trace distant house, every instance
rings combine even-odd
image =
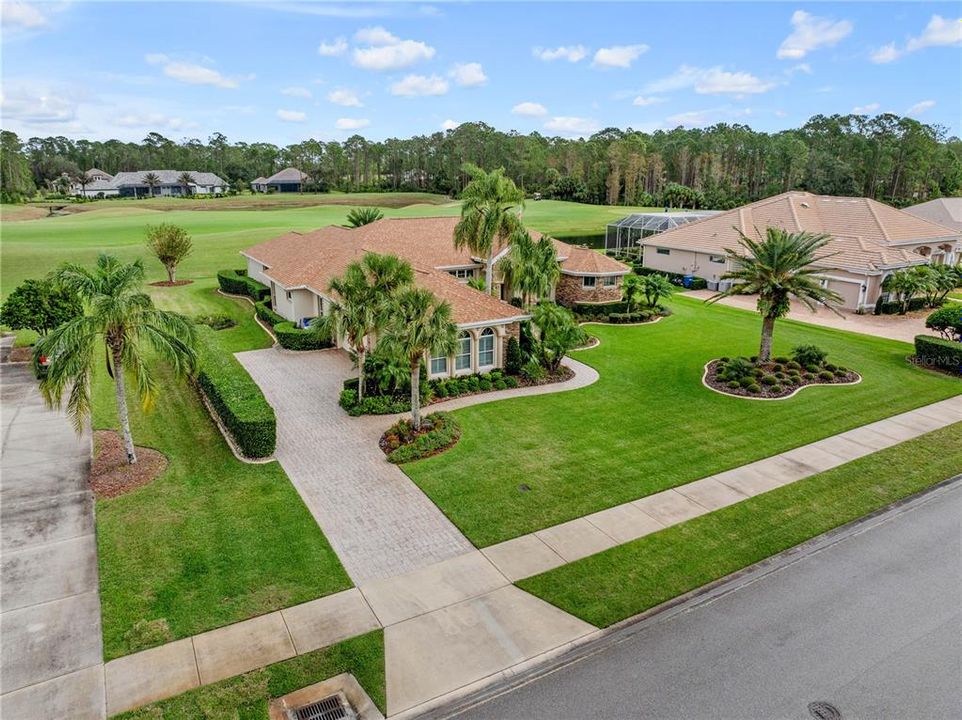
[[[97,168],[91,168],[83,174],[91,181],[84,185],[76,181],[73,186],[73,195],[88,198],[92,198],[114,196],[118,194],[117,190],[112,186],[113,176]]]
[[[121,197],[174,196],[189,194],[217,194],[226,192],[229,184],[214,173],[194,171],[186,171],[193,181],[186,187],[181,181],[185,171],[177,170],[145,170],[141,171],[119,173],[113,178],[112,185]],[[151,174],[157,177],[158,183],[151,188],[144,179]]]
[[[937,198],[936,199],[909,207],[904,208],[903,211],[915,216],[962,232],[962,197]]]
[[[296,168],[288,167],[276,173],[268,178],[258,178],[251,183],[252,191],[257,192],[302,192],[306,183],[310,180],[309,176]]]

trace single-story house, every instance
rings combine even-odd
[[[113,179],[111,183],[121,197],[135,197],[159,195],[164,196],[177,196],[187,194],[218,194],[228,191],[228,183],[214,173],[195,171],[187,171],[192,180],[187,189],[181,181],[185,171],[177,170],[143,170],[145,171],[120,172]],[[159,183],[152,187],[145,182],[145,177],[150,174],[156,175]]]
[[[909,207],[903,208],[903,211],[928,221],[962,232],[962,197],[937,198],[936,199]],[[957,257],[956,261],[961,261],[962,257]]]
[[[97,168],[92,168],[83,173],[89,181],[85,186],[79,182],[75,182],[73,186],[73,195],[87,198],[106,197],[118,195],[117,189],[112,185],[113,176]]]
[[[733,268],[726,249],[739,250],[738,231],[753,237],[762,236],[768,226],[780,227],[792,232],[805,231],[828,234],[832,238],[815,264],[821,270],[822,283],[843,297],[842,307],[852,310],[871,309],[883,292],[882,284],[886,277],[898,269],[930,263],[955,263],[962,255],[962,231],[932,222],[868,198],[822,196],[800,191],[791,191],[749,204],[642,240],[644,267],[705,278],[711,289],[726,289],[729,283],[721,278]]]
[[[432,378],[487,371],[503,366],[507,338],[520,336],[520,323],[531,316],[508,302],[512,293],[499,276],[495,277],[496,297],[468,286],[469,279],[484,276],[484,260],[454,246],[454,231],[458,217],[441,218],[388,218],[354,229],[331,226],[305,233],[290,232],[243,251],[249,276],[271,288],[271,307],[284,318],[303,326],[312,318],[327,313],[333,299],[329,287],[332,279],[341,275],[349,264],[369,252],[396,255],[408,261],[414,269],[415,283],[450,303],[459,332],[459,350],[450,357],[431,358],[429,371]],[[554,292],[559,302],[620,300],[622,279],[631,269],[595,251],[555,241],[562,276]],[[495,258],[503,257],[510,247],[495,248]]]
[[[304,184],[309,183],[309,176],[296,168],[288,167],[267,178],[260,177],[251,182],[252,192],[302,192]]]

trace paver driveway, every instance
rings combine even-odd
[[[392,419],[388,417],[349,418],[336,404],[344,380],[354,372],[347,354],[338,350],[292,353],[275,348],[239,353],[237,357],[264,392],[277,415],[277,446],[275,454],[356,584],[405,573],[473,550],[473,546],[401,470],[385,461],[376,441]]]

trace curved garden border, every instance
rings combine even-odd
[[[702,384],[710,390],[724,396],[739,399],[758,401],[778,401],[790,399],[803,390],[812,387],[843,387],[857,385],[862,381],[862,377],[860,373],[855,373],[858,377],[856,381],[841,383],[811,383],[797,388],[792,392],[787,395],[779,397],[759,397],[744,395],[737,395],[732,393],[728,393],[711,386],[707,381],[708,369],[712,362],[717,361],[717,358],[707,362],[704,367],[702,378]]]

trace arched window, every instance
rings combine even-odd
[[[486,328],[481,334],[479,340],[479,367],[492,367],[495,363],[495,355],[494,351],[495,345],[495,336],[492,328]]]
[[[455,371],[466,370],[470,370],[472,366],[472,339],[469,333],[463,331],[459,336],[458,341],[458,345],[455,357]]]

